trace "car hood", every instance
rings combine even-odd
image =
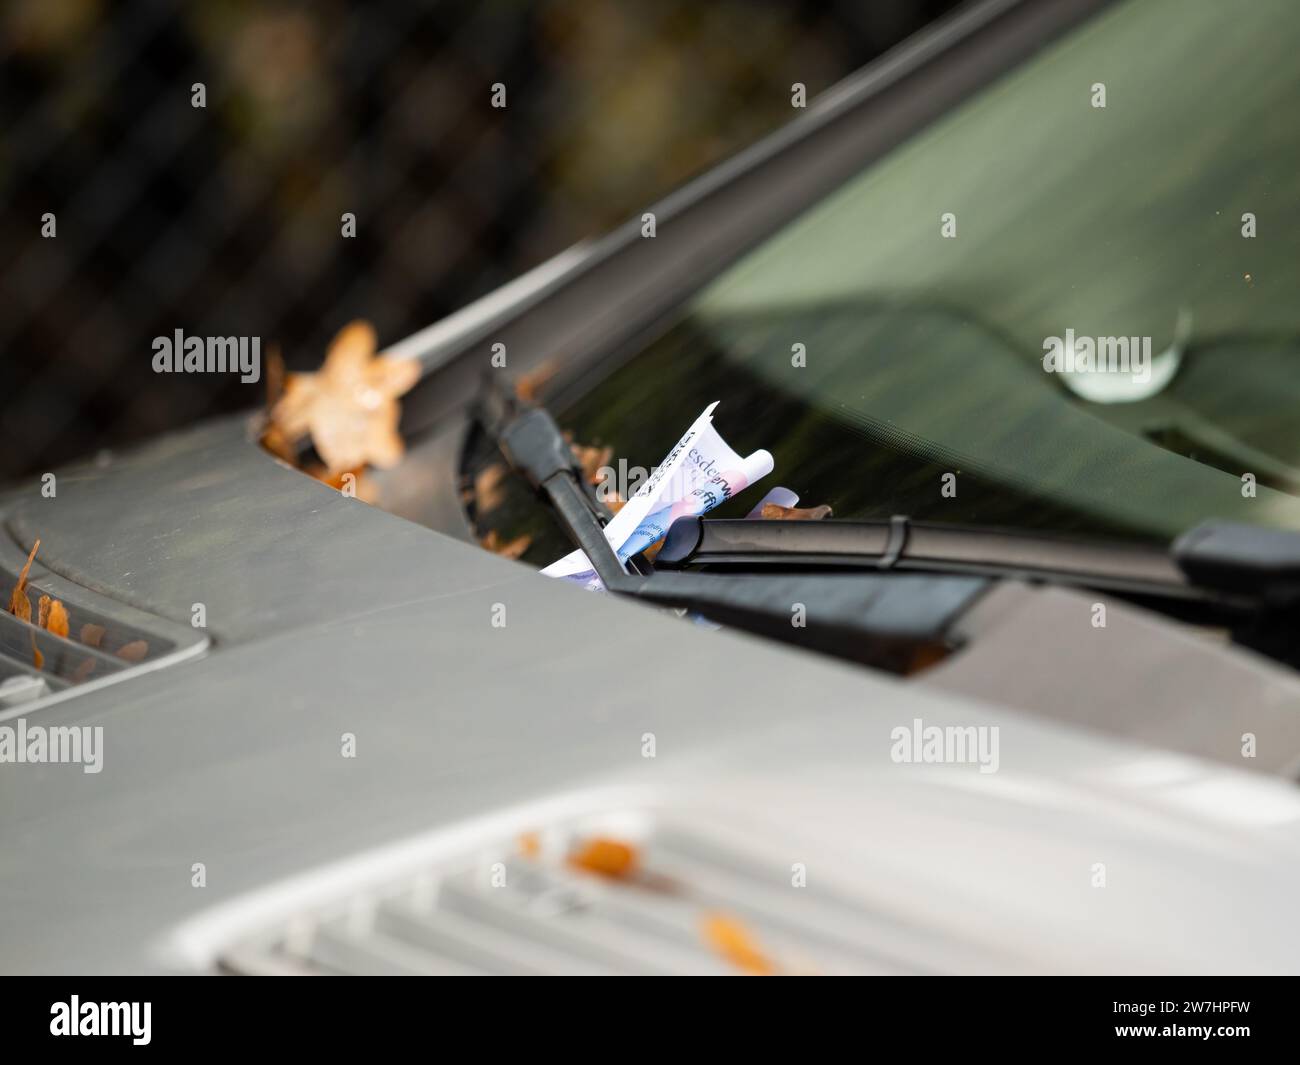
[[[270,887],[418,837],[468,830],[494,815],[534,822],[566,795],[711,821],[786,868],[796,861],[868,905],[969,944],[961,968],[1008,970],[1293,970],[1300,955],[1300,930],[1288,919],[1300,882],[1300,801],[1291,785],[1094,734],[728,631],[713,631],[642,606],[545,580],[528,568],[343,496],[267,456],[239,417],[210,424],[112,460],[59,473],[57,503],[22,485],[0,498],[7,534],[25,544],[39,535],[44,564],[68,581],[180,624],[204,603],[211,643],[202,655],[29,710],[32,724],[103,726],[103,772],[89,775],[70,765],[0,765],[0,960],[7,971],[205,971],[235,926],[217,923],[220,936],[186,934]],[[915,724],[999,728],[999,769],[896,762],[895,729]],[[340,754],[350,734],[356,757]]]

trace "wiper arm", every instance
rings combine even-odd
[[[604,535],[604,525],[611,516],[585,484],[571,447],[551,415],[544,408],[526,404],[495,386],[487,390],[481,405],[481,420],[486,431],[499,446],[508,463],[549,501],[559,522],[572,542],[583,551],[608,589],[624,592],[637,582],[629,573]]]

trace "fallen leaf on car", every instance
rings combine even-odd
[[[41,595],[38,602],[38,626],[62,637],[67,637],[69,632],[69,623],[66,608],[62,602],[47,595]]]
[[[397,399],[419,380],[419,362],[376,356],[377,337],[372,325],[360,319],[345,326],[333,340],[319,372],[287,374],[283,392],[270,411],[268,428],[262,440],[270,449],[293,447],[309,436],[328,473],[333,475],[371,465],[386,469],[398,463],[405,449],[397,427],[401,411]]]
[[[487,466],[476,475],[474,480],[473,497],[477,510],[481,513],[486,513],[494,509],[502,503],[505,497],[504,485],[507,471],[504,464],[497,462]]]
[[[345,495],[370,503],[375,503],[379,494],[372,479],[366,476],[364,468],[343,471],[336,473],[331,473],[321,464],[312,464],[303,468],[303,472],[315,479],[331,487]]]
[[[515,391],[518,397],[528,403],[536,403],[541,391],[555,376],[559,369],[559,361],[551,359],[543,361],[538,367],[528,373],[523,375],[516,380]]]
[[[8,612],[27,622],[31,622],[31,603],[25,589],[30,570],[41,541],[37,538],[19,575],[17,583],[11,594],[8,608]]]
[[[524,534],[508,542],[503,540],[494,528],[480,541],[482,547],[501,556],[512,559],[519,559],[531,544],[532,537]]]
[[[579,849],[568,855],[568,863],[576,868],[614,879],[628,879],[636,873],[639,863],[638,853],[631,844],[605,837],[594,837],[584,842]]]
[[[284,361],[280,351],[278,345],[270,345],[268,349],[265,371],[266,399],[267,409],[271,409],[283,394],[286,373]]]
[[[704,942],[717,953],[739,969],[751,975],[774,975],[778,968],[759,947],[755,938],[745,926],[735,919],[724,914],[714,913],[705,915],[701,931]]]
[[[602,447],[582,445],[570,442],[570,447],[582,471],[584,479],[590,484],[597,485],[601,480],[600,469],[608,467],[613,456],[613,448],[609,446]]]
[[[297,465],[298,456],[293,445],[285,434],[277,426],[271,425],[265,429],[261,438],[261,443],[263,447],[277,457],[292,465]]]
[[[128,643],[115,652],[118,657],[133,663],[142,661],[148,653],[148,643],[144,640],[136,640]]]
[[[55,599],[50,603],[47,616],[43,626],[48,631],[61,637],[67,638],[70,630],[68,613],[62,601]],[[43,600],[49,597],[42,596]]]
[[[822,520],[830,517],[834,514],[832,508],[827,505],[821,505],[809,508],[788,507],[773,503],[765,503],[762,507],[760,513],[761,518],[767,520]]]

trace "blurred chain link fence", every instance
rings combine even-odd
[[[0,15],[0,205],[0,482],[261,400],[261,387],[227,376],[152,373],[152,339],[181,328],[190,336],[257,336],[280,347],[291,369],[315,366],[334,332],[353,316],[371,319],[385,345],[461,306],[584,236],[593,236],[792,117],[790,85],[803,82],[810,98],[952,6],[951,0],[886,0],[780,4],[761,0],[605,3],[565,0],[434,3],[261,3],[244,0],[123,5],[104,0],[7,0]],[[507,108],[489,106],[493,82],[507,86]],[[356,215],[356,237],[341,236],[343,213]],[[192,106],[194,83],[205,85],[206,107]],[[55,237],[41,236],[45,214],[55,215]]]

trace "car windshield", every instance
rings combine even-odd
[[[765,446],[777,460],[768,484],[793,488],[807,505],[830,504],[836,518],[878,518],[899,513],[921,519],[1165,539],[1211,516],[1300,529],[1300,63],[1300,4],[1287,0],[1226,4],[1205,0],[1135,0],[1107,10],[880,160],[717,278],[632,357],[585,371],[581,386],[548,396],[562,424],[583,444],[607,446],[629,463],[652,465],[707,403],[721,399],[714,422],[739,452]],[[733,517],[753,504],[752,491],[717,513]]]

